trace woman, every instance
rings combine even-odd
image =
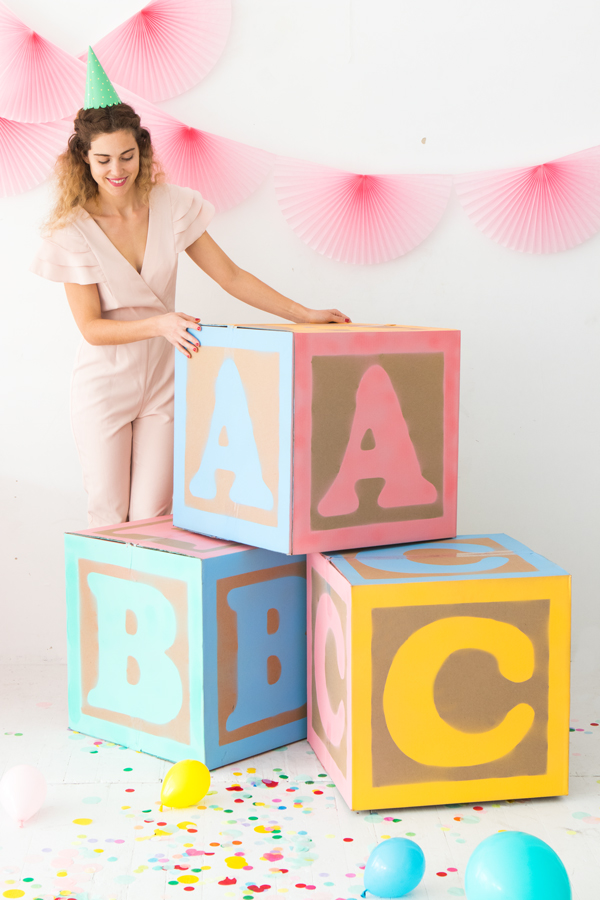
[[[313,310],[293,302],[235,265],[205,231],[215,209],[194,190],[164,183],[155,161],[149,134],[132,108],[120,101],[104,108],[81,108],[66,150],[56,162],[57,201],[46,228],[46,236],[31,269],[41,276],[64,283],[69,305],[84,340],[79,350],[73,375],[71,412],[73,429],[83,470],[90,527],[167,514],[171,509],[173,436],[173,347],[189,358],[201,345],[188,328],[199,329],[199,319],[174,311],[177,255],[182,250],[226,291],[247,304],[298,323],[349,322],[339,310]]]

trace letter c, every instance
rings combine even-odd
[[[330,630],[335,638],[337,667],[341,678],[345,677],[346,660],[344,636],[342,625],[339,614],[329,594],[323,593],[318,602],[314,631],[314,675],[317,701],[321,722],[326,735],[333,745],[337,747],[341,742],[345,730],[346,716],[345,704],[341,699],[335,712],[332,708],[329,697],[326,680],[327,668],[326,645],[327,634]]]
[[[535,667],[534,647],[529,637],[514,625],[488,618],[463,616],[440,619],[421,628],[412,634],[397,651],[390,667],[383,694],[384,715],[391,737],[405,755],[423,765],[445,767],[475,766],[491,762],[507,755],[523,740],[533,723],[536,714],[530,705],[521,703],[512,708],[499,725],[487,731],[476,733],[464,733],[450,725],[438,714],[434,699],[435,680],[444,663],[452,653],[464,649],[479,649],[496,657],[502,677],[514,682],[523,682],[532,677]]]

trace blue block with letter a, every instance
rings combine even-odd
[[[69,678],[69,724],[72,729],[173,761],[196,757],[213,769],[306,737],[306,589],[305,556],[290,556],[193,534],[173,526],[171,516],[66,534],[67,611]]]

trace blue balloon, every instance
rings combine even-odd
[[[369,857],[364,872],[364,883],[366,890],[379,897],[390,898],[402,897],[416,887],[422,879],[425,871],[425,858],[423,852],[418,844],[406,838],[391,838],[383,841],[374,848]]]
[[[490,836],[478,845],[469,859],[465,874],[465,889],[468,900],[571,900],[571,888],[566,870],[560,858],[549,845],[534,836],[521,832],[505,831]]]

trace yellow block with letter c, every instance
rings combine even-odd
[[[352,587],[350,719],[352,742],[352,809],[378,809],[568,794],[569,659],[570,655],[570,580],[568,575],[542,577],[422,582]],[[512,707],[498,708],[499,717],[477,731],[462,729],[443,718],[436,707],[437,681],[445,676],[445,663],[454,653],[461,652],[484,652],[497,661],[498,678],[514,686]],[[398,619],[398,643],[390,630],[374,629],[375,612],[406,609],[407,617]],[[521,602],[546,600],[547,620],[532,620],[531,628],[524,628]],[[535,734],[535,771],[527,772],[529,756],[517,756]],[[439,616],[419,618],[418,608],[438,607]],[[494,616],[492,604],[506,603],[506,614]],[[492,687],[483,680],[479,687],[482,697]],[[411,764],[406,766],[392,755],[392,749]],[[416,628],[410,626],[413,609]],[[489,607],[489,614],[482,612],[482,604]],[[523,698],[519,697],[519,685],[523,685]],[[528,685],[537,678],[534,691]]]
[[[518,684],[531,678],[535,668],[534,648],[530,638],[514,625],[489,618],[464,616],[437,619],[413,633],[397,651],[390,667],[383,695],[384,714],[391,737],[403,754],[424,765],[448,767],[476,766],[502,758],[520,744],[533,724],[535,712],[529,704],[521,703],[512,708],[498,726],[484,732],[470,733],[460,731],[441,718],[435,706],[434,691],[436,676],[451,654],[462,649],[477,649],[491,654],[497,659],[501,676]]]

